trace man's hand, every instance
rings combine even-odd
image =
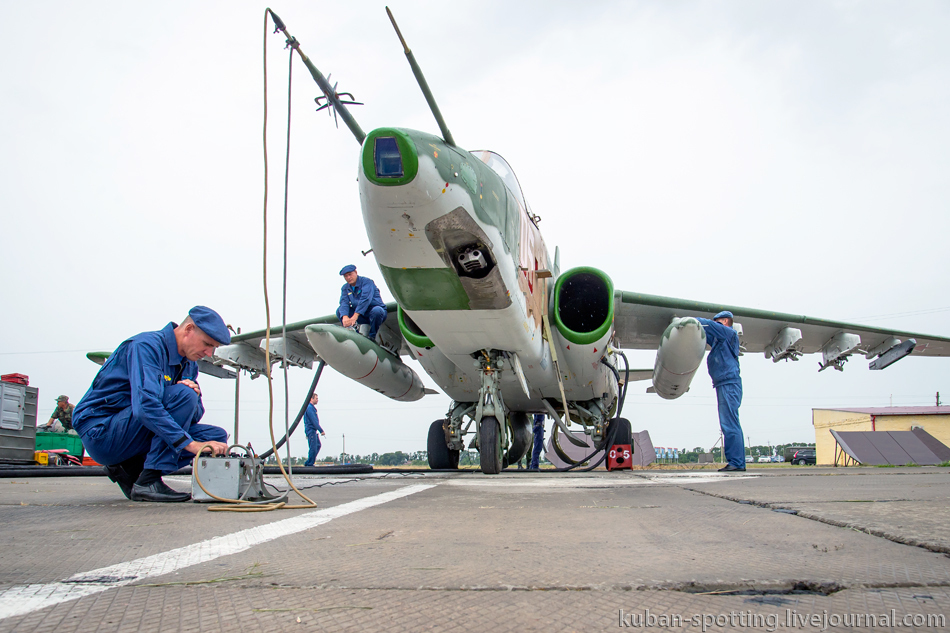
[[[185,446],[184,449],[196,455],[200,454],[203,449],[207,447],[210,447],[214,456],[223,456],[227,454],[228,445],[225,443],[214,441],[199,442],[193,441]]]
[[[342,318],[342,323],[344,327],[351,327],[357,322],[358,314],[353,316],[346,316]]]
[[[321,432],[320,434],[321,436],[325,436],[325,432]]]
[[[184,379],[180,381],[179,380],[178,384],[182,384],[187,386],[191,388],[200,396],[201,392],[198,384],[190,379]]]

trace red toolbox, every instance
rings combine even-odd
[[[25,386],[29,386],[29,381],[28,376],[23,374],[17,373],[12,373],[0,376],[0,381],[21,384]]]

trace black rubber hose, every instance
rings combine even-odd
[[[603,450],[603,456],[595,463],[577,472],[588,472],[598,467],[606,458],[607,452],[613,443],[619,425],[611,425],[608,431]],[[625,355],[621,353],[625,363],[625,377],[623,386],[618,397],[618,404],[617,413],[614,419],[619,419],[626,393],[626,389],[629,381],[629,364]],[[556,472],[564,472],[571,471],[577,468],[586,461],[593,457],[599,449],[595,449],[590,455],[577,461],[577,463],[569,466],[552,469]],[[619,385],[620,380],[618,371],[603,358],[600,360],[605,366],[609,368],[614,375]]]
[[[617,412],[615,417],[619,418],[622,405],[622,390],[626,383],[624,383],[623,388],[620,384],[620,377],[618,371],[611,364],[607,362],[605,358],[601,358],[600,362],[606,366],[614,375],[617,383],[618,391],[618,403]]]
[[[325,361],[321,360],[305,400],[293,423],[290,427],[288,432],[281,440],[277,442],[276,446],[259,455],[260,460],[265,460],[274,453],[275,448],[280,449],[286,441],[288,436],[292,434],[305,414],[306,409],[312,396],[315,391],[318,382],[325,366]]]
[[[599,450],[603,450],[603,454],[597,462],[577,472],[588,472],[598,467],[606,459],[608,450],[612,446],[619,425],[611,425],[608,431],[603,449],[596,449],[587,456],[577,461],[577,463],[566,467],[551,469],[547,469],[542,472],[567,472],[576,469],[586,461],[593,457]]]
[[[629,362],[623,351],[618,354],[623,358],[625,365],[625,373],[624,382],[621,395],[619,400],[617,417],[620,417],[625,401],[627,390],[629,383]]]

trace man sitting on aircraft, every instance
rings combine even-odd
[[[340,305],[336,313],[345,328],[352,328],[357,325],[368,324],[370,329],[365,335],[374,342],[380,325],[385,321],[387,315],[386,307],[381,298],[379,290],[371,279],[358,276],[355,265],[344,266],[340,273],[346,282],[341,289]]]
[[[180,502],[190,500],[191,494],[176,491],[162,482],[162,476],[188,464],[195,455],[208,448],[217,456],[227,452],[227,433],[219,427],[198,423],[204,413],[199,385],[195,382],[198,372],[197,361],[212,354],[216,347],[230,343],[230,334],[222,319],[215,311],[203,306],[195,306],[181,324],[169,323],[162,330],[137,334],[123,342],[103,365],[86,393],[74,409],[73,424],[90,456],[104,466],[109,478],[119,485],[126,497],[134,501]]]
[[[720,471],[745,471],[745,453],[742,430],[739,422],[738,413],[742,398],[742,388],[739,364],[739,346],[738,335],[733,328],[734,316],[731,311],[722,311],[715,316],[713,320],[698,318],[705,330],[707,342],[712,347],[707,358],[707,368],[717,394],[718,412],[724,440],[724,453],[727,463]]]

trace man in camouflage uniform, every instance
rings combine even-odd
[[[64,433],[72,430],[72,416],[75,405],[69,403],[68,396],[62,395],[57,398],[57,406],[52,414],[50,419],[45,428],[49,431],[53,432]]]

